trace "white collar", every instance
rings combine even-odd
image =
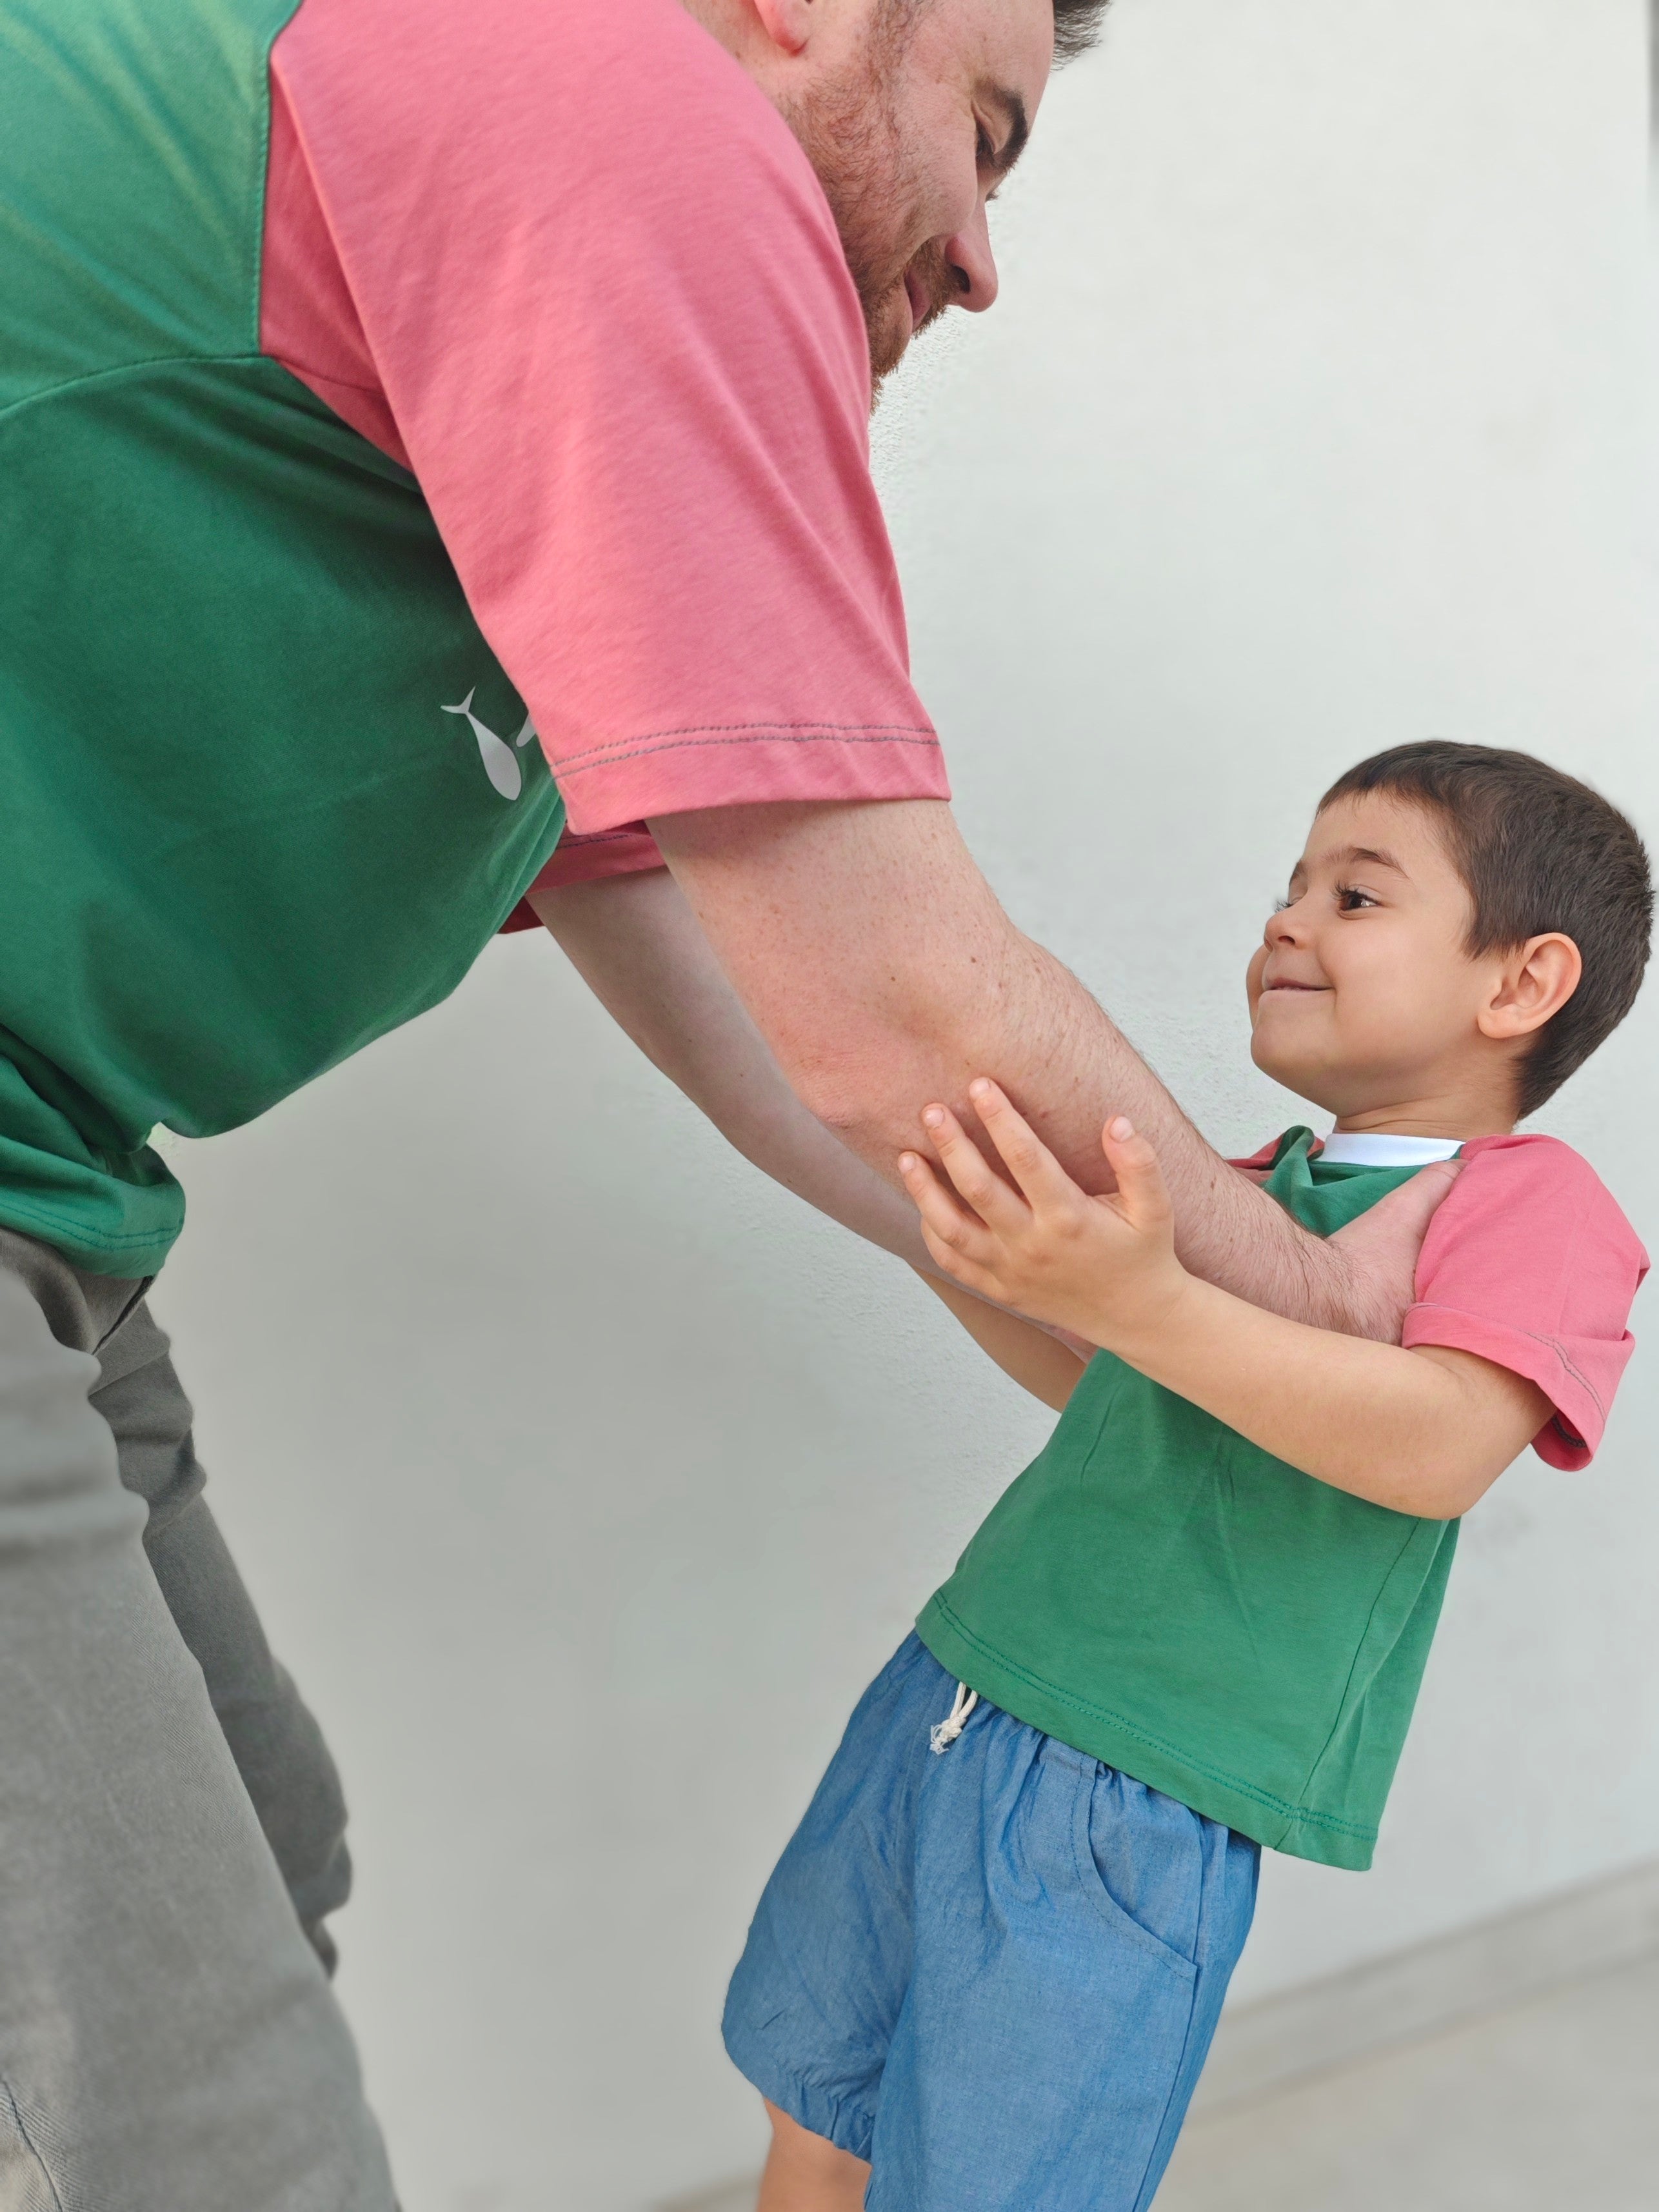
[[[1458,1152],[1464,1140],[1387,1133],[1334,1132],[1324,1139],[1320,1158],[1328,1164],[1359,1165],[1379,1168],[1416,1166],[1450,1158]]]

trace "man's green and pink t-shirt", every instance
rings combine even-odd
[[[671,0],[4,0],[0,17],[0,1223],[56,1244],[86,1268],[137,1277],[156,1268],[181,1223],[181,1193],[148,1140],[156,1124],[196,1137],[237,1125],[451,990],[538,878],[653,865],[647,817],[728,802],[945,795],[939,744],[908,680],[902,599],[866,459],[870,380],[865,328],[827,202],[796,140],[742,69]]]

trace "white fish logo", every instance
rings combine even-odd
[[[465,717],[477,741],[483,765],[493,787],[508,801],[517,800],[522,790],[522,770],[515,752],[527,744],[537,734],[529,714],[510,745],[471,713],[471,703],[476,692],[476,685],[458,705],[443,705],[441,711]]]

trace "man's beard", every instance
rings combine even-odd
[[[935,321],[958,288],[940,247],[933,242],[908,252],[903,245],[919,196],[905,153],[894,90],[916,10],[911,0],[891,0],[872,21],[861,53],[842,80],[815,88],[811,98],[785,106],[785,118],[811,161],[829,202],[866,320],[874,389],[897,364],[913,334],[913,310],[905,289],[907,272],[917,294],[915,332]]]

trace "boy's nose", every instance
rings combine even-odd
[[[1295,908],[1287,906],[1277,908],[1269,915],[1264,933],[1267,943],[1270,945],[1288,941],[1296,935],[1292,919]]]

